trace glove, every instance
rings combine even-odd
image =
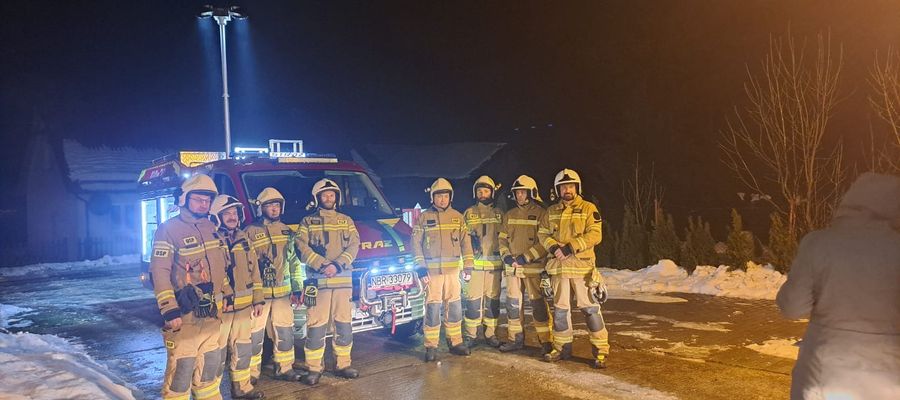
[[[559,245],[553,244],[548,250],[549,254],[552,255],[561,247]]]
[[[520,255],[516,257],[515,260],[519,265],[523,266],[527,264],[527,261],[524,255]]]
[[[565,246],[561,247],[561,249],[564,255],[568,257],[569,256],[573,254],[574,252],[572,247],[571,244],[566,244]]]
[[[605,284],[601,284],[601,285],[594,287],[590,289],[591,294],[595,301],[599,304],[605,303],[608,298],[608,292],[607,288]]]
[[[540,283],[540,287],[542,291],[543,295],[547,300],[552,301],[554,294],[553,289],[551,285],[550,278],[546,271],[542,271],[540,275],[541,280]]]
[[[503,262],[506,264],[511,266],[515,261],[516,261],[514,257],[510,255],[508,255],[503,258]]]

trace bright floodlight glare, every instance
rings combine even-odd
[[[225,135],[225,153],[227,158],[230,154],[231,148],[230,113],[228,88],[227,57],[225,33],[225,28],[232,19],[245,19],[248,17],[244,14],[239,12],[240,6],[220,7],[215,7],[211,5],[205,5],[204,10],[198,16],[198,18],[213,18],[218,25],[219,29],[221,62],[223,86],[224,119]]]

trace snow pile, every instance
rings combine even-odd
[[[769,265],[761,266],[750,262],[746,271],[736,270],[730,271],[728,266],[698,266],[693,273],[689,274],[670,260],[661,260],[658,264],[636,271],[603,268],[602,273],[614,298],[617,291],[658,293],[673,292],[693,293],[749,299],[763,299],[774,300],[779,289],[787,277],[776,271]]]
[[[32,325],[32,321],[14,317],[14,315],[32,312],[32,309],[4,304],[0,304],[0,328],[23,328]]]
[[[746,346],[745,347],[763,354],[795,360],[797,359],[799,351],[797,344],[800,339],[794,338],[785,339],[773,338],[760,344],[753,343]]]
[[[111,256],[107,255],[99,259],[76,262],[50,263],[44,263],[15,267],[4,267],[0,268],[0,278],[6,278],[27,276],[44,276],[51,273],[70,272],[100,267],[139,263],[141,260],[139,253],[119,256]]]
[[[3,372],[0,376],[0,387],[3,393],[0,397],[10,399],[134,399],[131,390],[120,384],[121,380],[86,355],[86,350],[80,345],[71,343],[59,336],[24,333],[11,334],[0,332],[0,368]]]

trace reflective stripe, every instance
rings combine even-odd
[[[348,357],[351,355],[352,343],[351,344],[347,346],[333,345],[334,352],[336,356],[341,356]]]
[[[243,382],[249,380],[251,376],[251,369],[246,369],[244,370],[235,370],[231,371],[231,382],[238,383]]]
[[[553,339],[555,343],[567,344],[573,342],[573,337],[571,336],[563,336],[558,332],[554,332],[554,334]]]
[[[254,367],[258,366],[261,364],[262,354],[256,354],[251,357],[250,367]]]
[[[190,249],[185,248],[179,249],[178,249],[177,253],[181,256],[188,256],[202,253],[206,250],[201,246],[198,246],[198,247]]]
[[[157,301],[160,303],[164,301],[171,298],[175,298],[173,290],[167,289],[168,290],[163,290],[156,294]]]
[[[488,327],[497,327],[498,323],[498,320],[494,318],[490,318],[484,317],[486,318],[483,318],[484,325]]]
[[[322,359],[324,355],[325,347],[323,347],[319,349],[313,349],[305,348],[304,351],[307,360],[320,360]]]
[[[447,336],[460,336],[462,331],[461,326],[455,326],[453,327],[446,327],[446,332]]]
[[[165,249],[174,250],[174,246],[169,243],[165,241],[154,241],[152,246],[154,247],[152,248],[158,248]]]
[[[506,232],[499,232],[498,235],[499,238],[502,239],[508,239],[509,236],[508,235]]]
[[[549,333],[550,329],[549,324],[545,325],[539,325],[535,322],[533,325],[536,332],[539,333]]]
[[[507,221],[508,226],[509,225],[524,226],[537,226],[539,225],[539,221],[535,220],[521,219],[516,219],[510,218]]]
[[[221,376],[215,380],[213,384],[204,388],[201,388],[193,391],[194,395],[194,398],[198,400],[211,398],[215,397],[220,396],[220,392]]]
[[[347,252],[345,251],[341,253],[337,258],[340,259],[342,258],[346,260],[346,263],[344,264],[348,265],[352,263],[353,261],[353,257]]]
[[[317,279],[318,285],[343,285],[352,284],[352,277],[334,277],[332,278],[321,278]]]
[[[273,361],[277,363],[290,362],[294,360],[294,350],[292,349],[289,351],[282,352],[275,350],[273,352]]]
[[[163,399],[166,400],[190,400],[190,393],[187,393],[178,395],[170,396],[164,396]]]
[[[237,295],[234,299],[234,308],[237,309],[242,309],[247,306],[251,304],[253,299],[252,294],[250,295],[237,297]]]
[[[517,324],[509,324],[507,330],[508,328],[508,332],[513,333],[518,333],[523,332],[523,328],[521,325]]]
[[[433,227],[425,227],[424,230],[425,232],[438,231],[451,231],[460,230],[460,226],[452,225],[437,225]]]
[[[461,261],[450,261],[438,262],[428,261],[427,264],[427,268],[431,269],[450,268],[461,268]]]

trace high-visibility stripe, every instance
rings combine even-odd
[[[252,294],[247,296],[235,297],[234,300],[234,307],[237,309],[241,309],[251,304],[253,299]]]
[[[334,277],[332,278],[321,278],[317,280],[318,285],[345,285],[352,284],[352,277]]]
[[[512,334],[523,332],[523,327],[519,324],[511,324],[513,323],[509,324],[507,329],[509,333],[514,333]],[[514,320],[517,321],[522,321],[520,320]]]
[[[468,328],[476,328],[481,325],[481,318],[477,319],[464,318],[464,325]]]
[[[251,377],[251,371],[249,368],[242,370],[231,370],[231,381],[235,383],[240,383],[249,380]]]
[[[294,360],[294,353],[293,349],[288,351],[283,352],[277,351],[273,351],[273,361],[277,363],[290,362]]]
[[[199,400],[211,398],[215,397],[220,396],[220,391],[221,377],[218,377],[212,385],[203,388],[197,389],[193,391],[195,399]]]
[[[156,294],[157,301],[160,302],[175,297],[174,295],[174,291],[170,289],[165,289],[167,290],[163,290]]]
[[[490,318],[484,317],[486,318],[483,318],[484,325],[488,327],[497,327],[498,323],[498,320],[494,318]]]
[[[319,349],[314,349],[304,348],[304,352],[307,360],[320,360],[324,357],[325,347],[323,347]]]
[[[345,251],[340,254],[337,258],[346,260],[345,266],[346,265],[348,265],[352,263],[353,259],[352,255]]]
[[[283,285],[277,287],[271,288],[272,290],[266,292],[266,297],[281,297],[291,292],[291,285]]]
[[[553,339],[555,343],[564,344],[572,343],[573,341],[573,337],[571,336],[561,336],[558,332],[554,332],[554,334]]]
[[[596,338],[593,338],[593,337],[589,339],[590,343],[595,346],[606,346],[609,344],[608,339]]]
[[[536,259],[540,258],[540,254],[536,248],[533,247],[529,249],[529,252],[531,256],[531,260],[538,260]]]
[[[437,225],[433,227],[425,227],[424,230],[425,232],[438,231],[455,231],[460,229],[460,227],[459,226],[447,225]]]
[[[533,326],[536,332],[541,333],[549,333],[550,329],[549,325],[540,325],[535,322],[534,321]]]
[[[252,356],[251,355],[251,359],[250,366],[253,367],[259,366],[261,364],[262,354],[256,354]]]
[[[508,225],[521,226],[536,226],[540,225],[538,220],[518,219],[516,219],[510,218],[506,221]]]
[[[456,325],[458,326],[450,326],[446,327],[446,332],[447,336],[457,336],[461,335],[462,330],[461,326]]]
[[[352,346],[352,342],[351,344],[347,346],[333,345],[334,352],[336,356],[341,357],[349,357],[351,354]]]
[[[190,393],[184,393],[186,394],[172,395],[168,395],[163,397],[164,400],[190,400]]]
[[[191,249],[183,248],[177,251],[180,256],[189,256],[202,253],[206,250],[202,247],[202,246]]]
[[[165,249],[173,250],[175,247],[169,243],[165,241],[154,241],[152,245],[154,248],[158,248]]]

